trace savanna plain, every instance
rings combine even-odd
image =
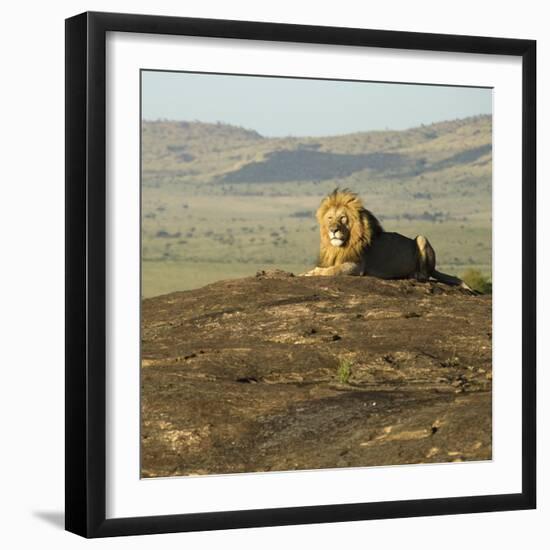
[[[473,269],[491,279],[491,233],[492,125],[490,116],[480,116],[401,131],[377,131],[319,138],[305,137],[266,138],[251,130],[227,125],[180,121],[142,121],[142,291],[144,297],[193,288],[218,280],[252,275],[259,269],[274,267],[299,273],[315,265],[319,242],[318,229],[314,214],[322,197],[338,186],[350,188],[361,196],[365,204],[382,222],[386,230],[397,231],[409,236],[426,235],[436,250],[439,269],[459,275]]]

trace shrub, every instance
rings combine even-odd
[[[474,269],[468,269],[463,273],[461,278],[464,282],[474,290],[479,292],[483,294],[492,294],[492,283],[490,279],[486,276],[482,274],[480,270]]]

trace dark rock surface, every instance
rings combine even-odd
[[[491,389],[492,385],[491,296],[472,296],[459,289],[440,284],[411,281],[384,281],[367,277],[294,277],[282,272],[260,273],[255,277],[220,282],[195,290],[175,293],[142,301],[142,473],[143,477],[365,466],[491,459]]]

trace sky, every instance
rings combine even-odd
[[[142,119],[147,120],[163,119],[226,123],[252,129],[267,137],[296,136],[324,136],[374,130],[400,130],[440,121],[492,113],[492,89],[427,85],[299,79],[293,78],[206,74],[178,72],[142,71]]]

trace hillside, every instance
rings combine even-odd
[[[146,184],[155,178],[175,176],[188,183],[230,182],[235,183],[264,183],[298,181],[319,181],[345,178],[362,171],[373,171],[389,176],[415,177],[425,172],[440,172],[457,166],[470,165],[478,176],[490,174],[492,117],[480,116],[461,120],[444,122],[404,131],[387,131],[356,133],[342,136],[301,138],[265,138],[256,132],[224,124],[210,124],[198,122],[144,121],[142,129],[143,147],[143,175]]]
[[[171,291],[195,288],[223,277],[241,277],[271,266],[298,272],[308,269],[315,261],[318,248],[318,234],[314,213],[322,197],[337,186],[348,187],[361,195],[367,207],[379,217],[387,230],[400,232],[410,236],[425,234],[435,247],[440,268],[456,274],[475,267],[491,278],[492,156],[492,120],[490,116],[480,116],[401,131],[363,132],[339,136],[267,138],[254,131],[225,124],[179,121],[144,121],[142,127],[142,231],[143,295],[152,296]]]
[[[199,289],[143,300],[142,333],[142,476],[147,477],[444,462],[490,459],[492,455],[491,432],[492,347],[491,297],[469,295],[458,289],[439,284],[410,281],[383,281],[366,277],[300,278],[281,272],[261,272],[255,277],[219,282]]]

